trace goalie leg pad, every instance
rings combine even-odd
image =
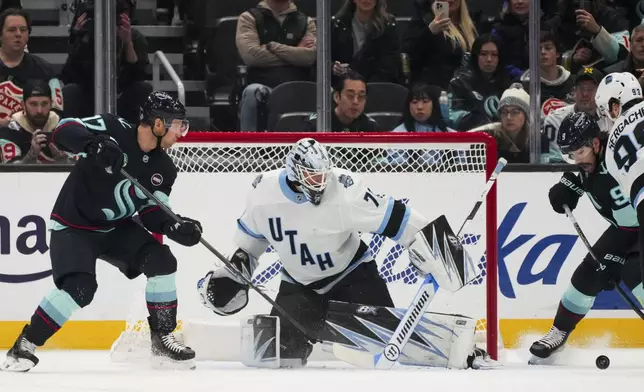
[[[453,292],[457,291],[470,281],[466,275],[466,267],[472,263],[469,256],[461,244],[459,239],[455,236],[445,216],[442,215],[415,234],[413,243],[408,247],[410,262],[424,275],[431,274],[440,287]]]
[[[440,367],[464,369],[472,365],[474,346],[476,320],[463,316],[426,312],[400,354],[398,361],[402,365]],[[374,353],[381,352],[405,313],[405,309],[379,307],[330,301],[325,328],[321,334],[321,340],[339,343]]]
[[[241,337],[241,362],[246,366],[264,368],[280,368],[280,320],[278,316],[259,315],[255,315],[241,321],[242,332]]]

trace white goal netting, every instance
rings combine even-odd
[[[170,200],[194,200],[186,205],[176,204],[177,213],[199,219],[204,227],[204,236],[223,252],[230,251],[235,219],[243,212],[246,195],[258,173],[283,168],[285,157],[294,142],[303,137],[313,137],[327,146],[336,166],[357,173],[376,193],[386,193],[409,204],[431,219],[444,214],[456,232],[478,198],[489,175],[496,164],[495,144],[489,136],[476,133],[426,134],[292,134],[258,133],[251,134],[191,133],[168,152],[180,171]],[[461,314],[478,319],[477,341],[487,343],[487,350],[495,356],[500,344],[496,307],[496,248],[495,192],[491,192],[474,220],[462,236],[463,245],[475,262],[479,277],[453,296],[439,291],[430,307],[429,311]],[[376,258],[380,274],[387,284],[397,307],[406,307],[420,283],[419,276],[410,264],[405,250],[390,239],[381,236],[364,233],[363,238]],[[178,292],[181,296],[179,316],[184,327],[198,319],[205,319],[212,323],[230,323],[231,318],[223,318],[203,309],[196,293],[196,281],[212,267],[215,257],[203,247],[197,246],[188,250],[171,246],[179,262]],[[113,358],[117,360],[140,356],[149,344],[145,307],[141,307],[127,320],[126,330],[113,347]],[[274,298],[278,287],[281,265],[278,255],[268,248],[252,280]],[[268,313],[271,307],[257,295],[251,294],[249,306],[232,318],[242,319],[251,314]],[[194,266],[196,258],[201,267]]]

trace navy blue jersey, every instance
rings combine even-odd
[[[58,196],[51,215],[54,230],[70,227],[96,231],[109,231],[123,221],[129,219],[138,212],[145,226],[151,231],[162,233],[164,225],[169,219],[163,212],[128,180],[119,173],[112,175],[103,168],[98,166],[88,157],[83,156],[75,166],[65,182]],[[87,144],[100,134],[107,135],[114,139],[125,155],[125,169],[147,189],[166,204],[178,172],[171,159],[163,150],[158,148],[146,153],[140,149],[137,139],[137,127],[114,115],[105,114],[81,119],[69,118],[61,120],[52,135],[52,140],[60,148],[71,153],[83,155]]]
[[[598,166],[595,172],[588,174],[582,170],[581,177],[583,186],[590,200],[598,212],[609,222],[616,227],[629,228],[635,228],[639,227],[637,215],[631,204],[628,194],[624,193],[616,179],[607,170],[605,159],[605,148],[598,157]]]

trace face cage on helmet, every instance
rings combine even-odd
[[[315,169],[308,167],[295,163],[295,170],[298,181],[304,187],[313,191],[323,191],[326,187],[328,183],[328,177],[330,170],[329,168]],[[321,178],[313,178],[318,176]]]

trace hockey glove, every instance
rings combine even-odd
[[[551,205],[554,211],[561,214],[565,213],[563,205],[568,205],[572,211],[575,209],[578,203],[579,198],[584,194],[584,192],[580,178],[571,172],[565,172],[562,176],[559,182],[552,187],[549,192],[549,197]]]
[[[92,159],[96,165],[102,168],[105,168],[108,173],[113,174],[119,172],[124,163],[124,156],[122,151],[116,141],[111,137],[104,135],[98,135],[84,147],[89,159]]]
[[[201,237],[202,227],[199,221],[184,217],[180,217],[183,221],[183,223],[171,222],[166,223],[164,230],[164,234],[173,241],[185,246],[193,246],[197,244]]]

